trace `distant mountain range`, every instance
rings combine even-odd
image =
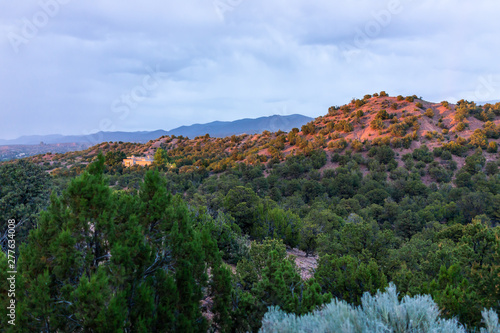
[[[276,115],[254,119],[249,118],[227,122],[217,121],[205,124],[196,124],[188,126],[183,126],[167,131],[162,130],[133,132],[100,132],[89,135],[73,135],[69,136],[59,135],[42,135],[22,136],[16,139],[10,140],[0,140],[0,145],[33,145],[43,143],[48,144],[71,143],[81,143],[96,144],[109,141],[116,142],[116,141],[144,143],[158,138],[164,135],[168,135],[185,136],[191,138],[198,136],[204,135],[208,133],[211,137],[224,137],[232,135],[249,134],[260,133],[267,130],[273,132],[280,130],[287,132],[296,127],[298,128],[314,119],[303,115],[294,114],[286,116]]]
[[[228,122],[217,121],[205,124],[196,124],[189,126],[182,126],[167,132],[168,135],[182,135],[191,138],[202,135],[208,134],[213,137],[224,137],[232,135],[261,133],[266,130],[273,132],[280,130],[287,132],[296,127],[300,129],[301,126],[313,120],[312,118],[296,114],[295,115],[283,116],[276,115],[254,119],[249,119],[249,118]]]

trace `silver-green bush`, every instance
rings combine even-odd
[[[299,317],[293,314],[288,314],[276,307],[271,307],[264,317],[260,333],[278,332],[351,333],[454,333],[468,332],[456,319],[446,319],[440,318],[439,308],[429,295],[420,295],[413,297],[406,296],[399,302],[395,284],[391,283],[385,292],[378,291],[374,297],[368,293],[364,294],[361,300],[361,306],[357,307],[350,305],[344,301],[335,299],[324,307],[311,313]],[[492,310],[484,310],[482,314],[486,329],[481,329],[480,333],[487,333],[500,332],[497,314]]]
[[[484,309],[481,313],[483,318],[483,322],[485,323],[487,329],[481,328],[480,332],[483,333],[496,333],[500,332],[500,327],[498,315],[492,309],[488,310]]]

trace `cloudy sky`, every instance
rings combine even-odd
[[[417,95],[431,101],[467,99],[479,101],[500,99],[500,25],[498,0],[382,0],[187,0],[99,1],[67,0],[7,1],[0,2],[0,139],[10,139],[29,134],[86,134],[103,130],[141,130],[170,129],[183,125],[277,114],[286,115],[297,113],[312,116],[325,115],[329,106],[345,104],[353,98],[384,90],[393,95]]]

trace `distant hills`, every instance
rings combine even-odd
[[[0,140],[0,145],[36,145],[41,143],[48,144],[77,143],[86,143],[92,145],[107,141],[145,142],[159,137],[165,135],[166,131],[158,130],[157,131],[127,132],[99,132],[94,134],[77,136],[73,135],[66,136],[62,135],[44,135],[22,136],[16,139],[10,140]]]
[[[223,137],[242,134],[252,134],[261,133],[265,131],[275,132],[281,130],[286,132],[290,131],[294,127],[298,128],[314,119],[303,115],[293,114],[295,115],[283,116],[275,115],[267,117],[263,117],[255,119],[250,119],[248,118],[229,122],[217,121],[205,124],[196,124],[189,126],[184,126],[171,130],[166,133],[167,135],[186,136],[193,138],[197,136],[208,134],[213,137]]]
[[[191,138],[207,134],[213,137],[223,137],[233,135],[262,133],[267,130],[273,132],[280,130],[288,132],[295,127],[299,128],[314,119],[303,115],[294,114],[285,116],[276,115],[251,119],[248,118],[234,121],[217,121],[205,124],[196,124],[188,126],[183,126],[167,131],[163,130],[132,132],[100,132],[89,135],[70,136],[58,135],[42,135],[22,136],[16,139],[10,140],[0,140],[0,145],[37,145],[41,143],[48,144],[73,143],[87,143],[92,145],[108,141],[116,142],[118,141],[144,143],[158,138],[165,135],[170,135],[183,136]]]

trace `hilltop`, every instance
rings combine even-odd
[[[361,99],[354,99],[346,105],[330,107],[327,114],[317,118],[298,128],[294,128],[289,132],[279,131],[275,132],[265,131],[260,134],[246,134],[215,138],[208,135],[199,136],[189,139],[183,136],[165,135],[143,144],[126,142],[104,142],[83,151],[63,154],[44,154],[29,159],[35,162],[49,165],[68,166],[88,163],[101,151],[105,154],[109,152],[122,152],[128,156],[154,155],[158,148],[163,148],[179,172],[197,171],[200,167],[212,172],[220,172],[238,163],[254,164],[259,163],[278,163],[290,155],[303,153],[309,156],[312,152],[322,150],[330,157],[345,150],[365,155],[374,146],[387,145],[399,152],[395,159],[401,161],[401,156],[424,146],[430,149],[441,148],[450,152],[459,167],[463,165],[465,157],[469,155],[478,147],[483,149],[487,161],[496,160],[500,134],[500,103],[480,106],[462,99],[456,105],[445,101],[438,103],[430,102],[416,96],[388,96],[384,91],[379,94],[366,95]]]

